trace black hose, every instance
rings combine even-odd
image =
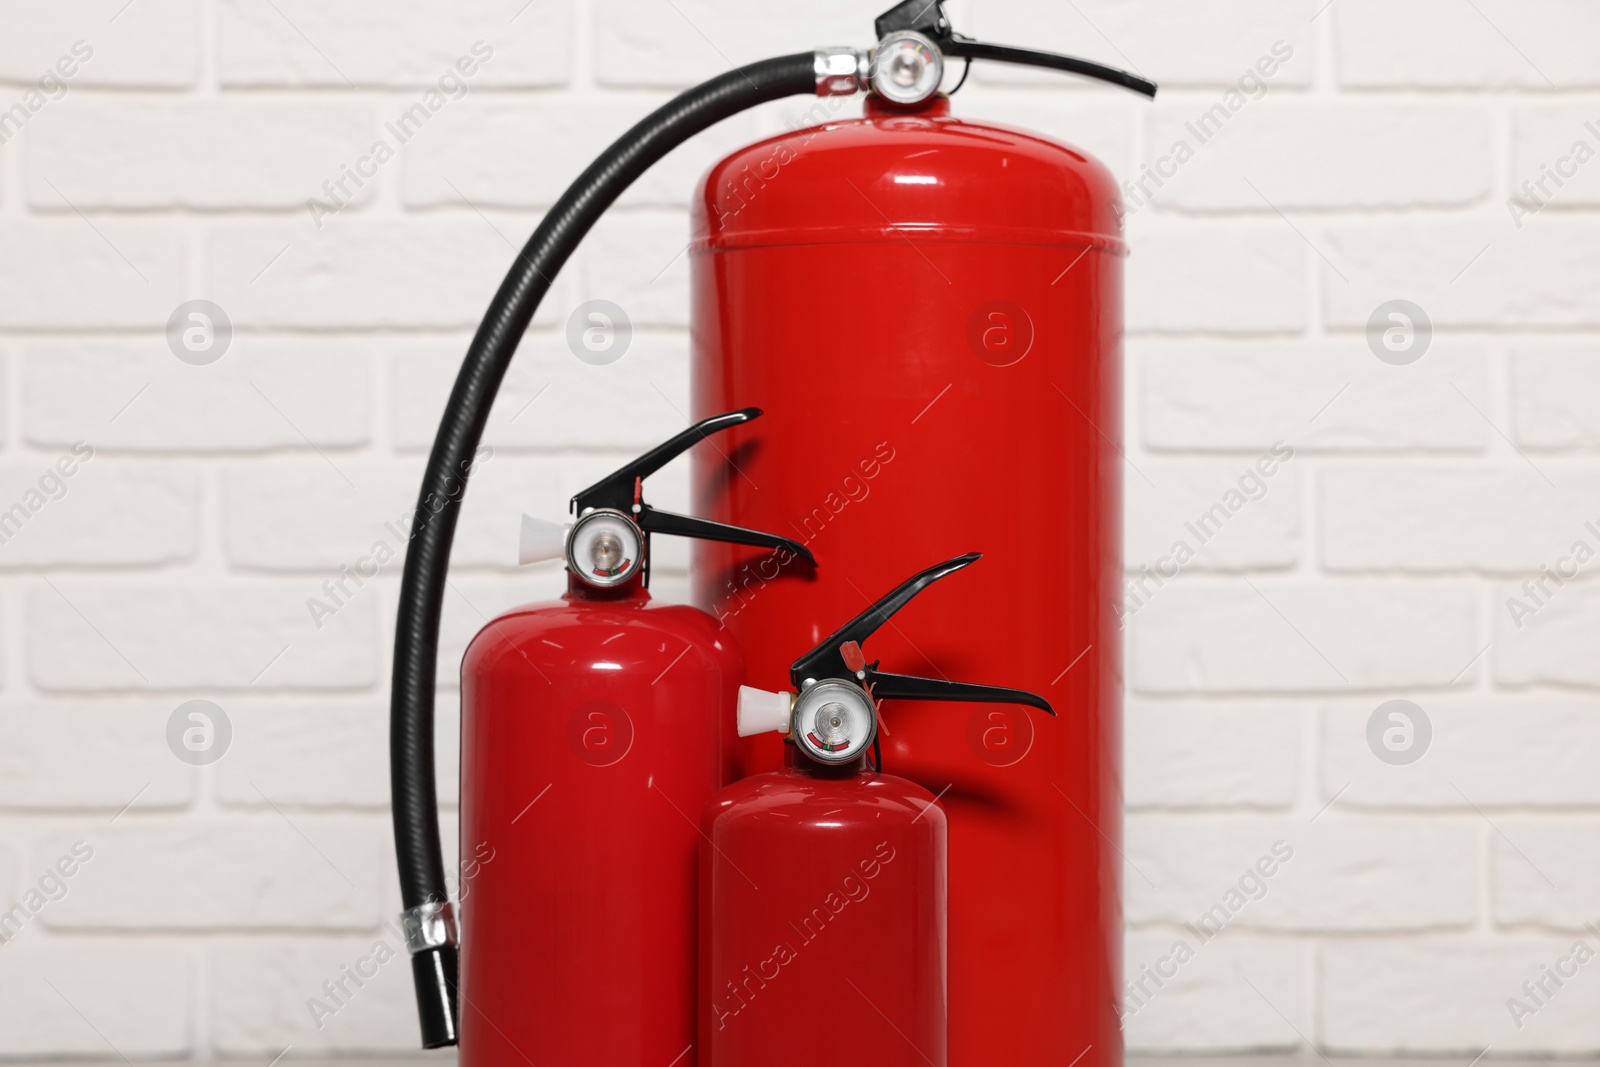
[[[497,292],[472,341],[453,388],[425,469],[404,568],[397,621],[391,700],[391,784],[395,841],[403,901],[406,908],[449,900],[438,823],[433,737],[435,676],[441,606],[460,502],[493,400],[527,326],[558,271],[600,216],[632,182],[671,150],[714,123],[766,101],[815,92],[814,54],[808,52],[761,61],[729,72],[685,92],[627,131],[583,172],[540,223]],[[417,951],[412,960],[425,1048],[456,1044],[458,958],[455,946],[447,945]]]

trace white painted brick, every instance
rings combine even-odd
[[[1503,696],[1418,696],[1413,699],[1428,717],[1433,735],[1423,758],[1399,767],[1379,761],[1366,741],[1367,723],[1388,695],[1329,705],[1320,716],[1320,796],[1341,808],[1446,808],[1466,810],[1514,806],[1600,806],[1600,784],[1592,770],[1600,756],[1600,740],[1590,728],[1596,711],[1593,702],[1547,697]]]
[[[457,808],[461,793],[460,758],[461,713],[459,688],[437,688],[435,702],[435,746],[436,788],[441,808]],[[459,825],[453,815],[441,815],[448,878],[448,857],[458,854],[458,843],[455,839]],[[386,769],[383,773],[384,798],[387,804],[389,785]],[[387,706],[383,708],[384,724],[384,752],[387,744]],[[451,685],[456,687],[460,669],[457,664],[456,677],[451,679]]]
[[[402,149],[403,191],[408,206],[461,206],[464,201],[482,208],[548,208],[588,164],[648,109],[634,100],[564,98],[509,102],[498,99],[469,101],[450,114],[449,122],[426,129]]]
[[[558,461],[542,458],[529,460],[502,453],[479,466],[462,507],[461,519],[451,555],[454,567],[476,566],[519,570],[519,534],[522,514],[530,514],[554,522],[569,521],[570,492],[564,483],[569,475]],[[671,477],[652,481],[650,500],[663,499],[657,492],[672,481]]]
[[[475,99],[450,113],[448,120],[428,127],[402,149],[404,198],[410,206],[462,206],[463,200],[480,208],[541,209],[549,207],[593,159],[645,115],[666,101],[664,94],[585,96],[517,101]],[[725,154],[755,139],[752,123],[746,115],[722,122],[676,149],[642,176],[619,201],[623,207],[639,204],[687,206],[701,174]]]
[[[393,584],[401,570],[421,475],[421,458],[401,464],[379,464],[366,460],[340,460],[336,469],[319,458],[233,466],[222,474],[223,540],[231,560],[240,567],[308,575],[296,582],[299,595],[333,606],[351,596],[370,597],[376,588]],[[525,512],[553,522],[567,521],[570,496],[633,457],[617,453],[552,460],[489,455],[474,470],[450,557],[455,567],[488,567],[528,574],[517,562],[519,522]],[[681,512],[687,508],[687,460],[679,459],[650,479],[650,501],[660,507]],[[687,547],[679,538],[661,538],[655,545],[655,568],[663,573],[687,571]],[[539,587],[556,596],[563,588],[557,566],[534,567]],[[342,568],[379,571],[359,582],[349,576],[330,593],[322,583],[339,583]],[[666,438],[682,427],[670,426],[660,436]]]
[[[270,571],[311,571],[335,581],[341,567],[399,575],[411,532],[424,463],[419,456],[406,462],[339,461],[337,471],[319,459],[234,466],[222,478],[223,538],[230,560],[237,566]],[[565,521],[570,493],[563,493],[560,474],[549,461],[509,458],[486,453],[471,476],[451,554],[453,566],[517,567],[520,515],[529,513],[554,521]]]
[[[788,101],[778,101],[723,120],[679,146],[653,166],[622,194],[617,204],[624,209],[645,206],[679,208],[691,203],[703,175],[726,155],[764,138],[815,124],[797,119],[781,123],[777,129],[771,129],[777,110]],[[647,93],[631,110],[618,114],[612,130],[618,137],[651,110],[651,100],[664,104],[671,94]],[[819,97],[786,98],[794,103],[820,103]],[[640,97],[640,93],[629,93],[618,97],[630,101]],[[847,103],[847,107],[858,106],[849,98],[832,98]],[[586,166],[589,160],[584,160],[578,166]],[[843,114],[856,114],[850,110],[844,110]]]
[[[630,449],[623,451],[589,451],[565,453],[559,457],[559,466],[563,481],[563,494],[567,498],[595,483],[638,455],[643,449]],[[651,504],[683,513],[690,510],[689,467],[694,453],[693,449],[659,469],[648,484]],[[679,424],[668,427],[666,433],[651,439],[646,448],[656,445],[686,428],[689,422],[685,420]],[[677,538],[664,538],[662,542],[682,542]],[[711,446],[701,445],[696,448],[707,448]]]
[[[173,757],[166,744],[165,731],[173,704],[152,704],[107,706],[32,701],[0,711],[0,736],[7,738],[0,750],[0,807],[11,809],[102,809],[116,813],[132,802],[133,811],[187,806],[193,795],[195,770]]]
[[[1124,95],[1084,102],[1081,97],[1062,98],[1060,94],[1045,96],[1032,91],[997,87],[970,82],[951,101],[951,112],[955,117],[981,123],[991,122],[1040,134],[1095,156],[1122,181],[1133,176],[1135,126],[1147,106],[1142,100]]]
[[[1511,360],[1512,426],[1506,429],[1524,449],[1600,451],[1600,352],[1584,344],[1518,343]]]
[[[1414,105],[1263,99],[1232,113],[1212,97],[1186,96],[1160,104],[1150,113],[1144,164],[1158,168],[1155,179],[1146,178],[1136,197],[1167,208],[1186,210],[1237,210],[1263,212],[1350,207],[1460,206],[1488,196],[1493,180],[1490,116],[1486,109],[1459,105]]]
[[[1600,523],[1600,472],[1550,465],[1537,470],[1515,456],[1491,467],[1385,465],[1328,471],[1320,476],[1317,510],[1321,520],[1318,535],[1323,565],[1333,570],[1450,571],[1470,569],[1495,572],[1537,571],[1541,565],[1552,564],[1579,539],[1589,540],[1592,550],[1600,546],[1600,535],[1585,528],[1585,523]]]
[[[1600,326],[1600,306],[1592,297],[1600,282],[1600,226],[1552,212],[1533,217],[1518,231],[1507,222],[1481,223],[1423,221],[1330,225],[1321,240],[1321,249],[1334,266],[1322,271],[1322,287],[1331,327],[1364,330],[1377,307],[1393,299],[1408,299],[1422,308],[1435,327]]]
[[[1489,409],[1488,354],[1477,344],[1442,337],[1415,365],[1396,367],[1377,360],[1362,337],[1308,342],[1138,342],[1133,347],[1143,372],[1142,419],[1146,443],[1154,449],[1261,451],[1280,439],[1299,451],[1359,451],[1401,449],[1455,452],[1481,451],[1496,435],[1482,413]]]
[[[1257,580],[1253,589],[1242,581],[1224,583],[1180,580],[1156,591],[1135,616],[1131,645],[1132,675],[1138,691],[1157,693],[1200,692],[1216,693],[1439,688],[1473,680],[1479,670],[1474,661],[1482,646],[1476,629],[1477,601],[1472,589],[1463,585],[1415,586],[1397,582],[1320,585]]]
[[[64,102],[31,132],[24,170],[28,203],[41,210],[71,212],[63,198],[78,208],[302,208],[309,197],[325,197],[323,182],[341,178],[341,165],[351,165],[370,148],[378,129],[368,106],[255,100],[118,102],[79,97]],[[356,195],[363,200],[373,187],[369,184]]]
[[[485,562],[503,567],[512,547],[504,540],[508,530],[520,524],[520,514],[526,511],[552,522],[569,520],[568,504],[573,496],[637,457],[642,452],[683,430],[688,420],[672,426],[647,443],[624,452],[570,452],[539,461],[540,466],[558,475],[560,490],[555,496],[539,488],[540,482],[530,483],[530,494],[516,498],[538,506],[518,508],[505,499],[480,511],[474,525]],[[653,506],[682,514],[690,513],[689,467],[692,451],[666,465],[648,481],[647,499]],[[687,576],[691,540],[669,536],[656,539],[652,545],[652,588],[659,597],[668,587],[654,580]],[[566,590],[559,566],[553,563],[516,568],[521,573],[538,576],[538,582],[549,585],[553,595]],[[517,479],[516,467],[509,465],[497,474],[490,471],[482,491],[490,498],[516,490],[517,480],[506,489],[492,488],[507,483],[494,480],[502,476]],[[682,603],[691,599],[686,593],[667,596]]]
[[[27,604],[27,659],[29,676],[36,685],[52,690],[195,689],[361,688],[374,684],[378,675],[377,625],[378,607],[373,596],[355,598],[333,616],[316,620],[306,606],[309,593],[291,585],[213,583],[208,585],[110,586],[60,581],[33,589]]]
[[[16,665],[11,662],[7,662],[10,656],[0,657],[0,664],[3,664],[3,670],[0,670],[0,677],[16,670]]]
[[[14,461],[0,466],[0,568],[79,564],[100,566],[155,564],[191,558],[198,549],[200,490],[198,472],[183,467],[100,458],[82,459],[82,453],[63,452],[60,456]]]
[[[162,943],[116,943],[106,940],[43,943],[34,939],[0,950],[0,1051],[9,1056],[36,1056],[184,1058],[191,1054],[193,964],[187,949]]]
[[[1499,924],[1578,930],[1600,921],[1600,868],[1590,845],[1600,827],[1594,820],[1543,822],[1522,818],[1498,818],[1491,841],[1493,918]]]
[[[460,855],[459,820],[453,812],[441,810],[440,822],[441,854],[445,868],[446,887],[452,900],[460,901]],[[386,930],[399,912],[400,898],[398,884],[392,884],[390,896],[393,902],[390,914],[386,916],[382,929]],[[455,801],[455,790],[451,789],[447,796],[441,783],[440,796],[442,809]]]
[[[581,271],[578,291],[570,297],[575,303],[595,299],[607,299],[621,306],[635,326],[688,326],[689,290],[689,226],[685,213],[634,212],[609,215],[596,224],[579,254]]]
[[[9,909],[21,893],[22,877],[22,857],[18,849],[0,840],[0,900],[5,901],[5,908]]]
[[[1185,570],[1250,569],[1293,566],[1300,553],[1300,476],[1293,462],[1269,455],[1232,460],[1176,463],[1143,461],[1125,478],[1125,567],[1130,573],[1149,565],[1170,574],[1178,566]]]
[[[383,889],[390,877],[387,841],[391,832],[386,820],[376,817],[325,816],[267,810],[264,814],[225,820],[190,821],[180,825],[146,825],[129,816],[114,826],[97,824],[41,839],[36,854],[57,856],[80,837],[94,848],[94,856],[71,882],[68,894],[42,911],[37,919],[53,930],[116,928],[178,930],[248,928],[353,929],[374,926],[382,920]]]
[[[319,458],[230,465],[221,475],[222,537],[229,559],[236,566],[257,570],[326,572],[328,578],[338,579],[340,566],[396,575],[401,569],[422,470],[421,462],[379,463],[364,459],[337,459],[327,463]],[[373,580],[376,574],[360,573],[345,585]]]
[[[77,329],[118,327],[163,328],[172,310],[187,297],[185,280],[188,255],[182,236],[171,228],[156,224],[100,219],[92,222],[76,217],[50,222],[13,222],[0,227],[0,327]]]
[[[64,0],[42,5],[10,0],[2,8],[7,31],[0,40],[0,80],[9,83],[36,83],[48,68],[61,72],[56,61],[71,54],[72,45],[80,40],[93,51],[66,80],[70,90],[83,85],[150,88],[187,88],[194,84],[200,67],[201,27],[198,0],[142,0],[130,6],[123,0]]]
[[[956,23],[956,29],[982,40],[1055,51],[1142,73],[1166,88],[1177,86],[1233,86],[1282,40],[1288,58],[1270,80],[1275,85],[1308,85],[1312,71],[1311,19],[1317,8],[1310,0],[1232,0],[1196,6],[1179,0],[1144,0],[1138,3],[1119,3],[1115,0],[1088,0],[1060,6],[1045,3],[975,5],[970,19]],[[1023,80],[1049,85],[1069,84],[1076,79],[1053,72],[1024,72],[993,64],[975,65],[975,77],[990,80]]]
[[[308,704],[224,702],[233,727],[233,746],[214,769],[217,797],[228,807],[271,809],[272,803],[289,812],[302,808],[387,808],[391,794],[387,759],[388,705],[366,702],[356,705],[317,700]],[[440,798],[453,804],[456,787],[457,713],[453,694],[439,700],[435,734]]]
[[[1203,934],[1231,910],[1226,929],[1319,930],[1395,930],[1471,926],[1480,912],[1477,881],[1479,832],[1474,822],[1461,820],[1393,822],[1238,818],[1224,820],[1134,815],[1127,820],[1126,850],[1129,868],[1124,878],[1126,916],[1130,923],[1194,924]],[[1254,865],[1280,842],[1293,853],[1266,878]],[[1222,909],[1206,928],[1199,928],[1199,919],[1220,902]]]
[[[364,937],[317,941],[276,939],[270,943],[229,944],[211,952],[213,1027],[218,1051],[232,1055],[275,1055],[286,1043],[303,1052],[380,1050],[412,1054],[419,1042],[410,968],[401,938],[387,928]],[[324,990],[324,983],[344,983],[345,992]],[[358,968],[372,977],[350,979]]]
[[[565,591],[566,583],[564,572],[552,566],[532,569],[515,579],[465,581],[453,580],[447,590],[441,614],[439,649],[436,670],[437,683],[441,688],[458,688],[462,659],[468,645],[476,635],[501,614],[521,605],[552,600]],[[663,584],[652,580],[652,595],[667,595]]]
[[[1600,106],[1592,103],[1573,105],[1537,105],[1518,107],[1513,114],[1511,149],[1511,194],[1520,204],[1515,211],[1508,204],[1506,213],[1515,221],[1520,221],[1529,209],[1543,210],[1544,206],[1565,207],[1600,205],[1600,166],[1592,166],[1600,149]]]
[[[522,514],[531,514],[550,522],[570,522],[570,500],[578,493],[687,426],[672,426],[653,440],[623,453],[564,453],[540,459],[531,466],[510,457],[502,467],[485,464],[479,498],[469,498],[462,517],[462,534],[471,543],[458,559],[503,569],[518,556],[513,532],[522,526]],[[646,496],[652,507],[690,515],[690,452],[664,466],[649,479]],[[690,540],[685,537],[660,537],[651,543],[651,587],[658,596],[668,588],[655,580],[686,576],[690,567]],[[514,568],[554,596],[566,591],[566,584],[561,567],[553,562]],[[689,601],[688,593],[671,593],[670,600]]]
[[[1171,706],[1132,702],[1126,709],[1123,798],[1130,809],[1153,808],[1169,809],[1219,807],[1287,808],[1295,799],[1299,780],[1301,721],[1297,708],[1283,705]]]
[[[1301,1034],[1310,1032],[1311,996],[1306,986],[1302,948],[1284,941],[1225,937],[1201,945],[1193,935],[1145,933],[1129,935],[1125,944],[1124,980],[1142,983],[1148,994],[1124,994],[1122,1023],[1129,1053],[1140,1054],[1286,1050],[1301,1044]],[[1175,947],[1181,939],[1194,954],[1180,965],[1178,959],[1189,954]],[[1162,980],[1156,968],[1177,974]]]
[[[492,224],[471,211],[450,218],[379,220],[340,215],[322,219],[320,232],[308,221],[270,225],[240,224],[216,228],[210,238],[213,299],[228,312],[236,326],[267,328],[474,327],[520,248],[523,227],[503,220]]]
[[[1581,580],[1561,585],[1546,580],[1543,592],[1508,582],[1494,586],[1490,603],[1494,642],[1487,657],[1492,663],[1495,682],[1508,686],[1547,685],[1572,686],[1589,689],[1600,688],[1600,659],[1594,655],[1595,626],[1600,625],[1600,584]],[[1591,547],[1598,547],[1593,536],[1586,538]]]
[[[821,97],[802,95],[787,97],[761,105],[747,112],[756,130],[755,137],[745,138],[745,143],[813,127],[863,118],[867,100],[863,93],[849,96]],[[983,115],[967,106],[974,102],[969,97],[964,105],[958,97],[952,99],[952,114],[963,118],[974,117],[983,122]]]
[[[0,944],[8,947],[19,942],[30,944],[44,937],[45,914],[55,909],[89,878],[86,873],[101,853],[91,839],[103,839],[109,827],[103,823],[91,828],[80,827],[76,835],[58,836],[55,840],[35,843],[25,876],[20,879],[14,897],[8,896],[3,903],[5,910],[0,916]]]
[[[1475,11],[1452,0],[1415,0],[1401,5],[1378,0],[1340,0],[1331,11],[1335,27],[1336,72],[1340,85],[1363,88],[1458,88],[1478,91],[1509,87],[1536,89],[1591,87],[1600,83],[1589,46],[1600,32],[1600,12],[1582,0],[1474,0]]]
[[[653,331],[637,331],[621,360],[600,367],[580,361],[568,348],[564,330],[560,334],[532,333],[525,337],[491,413],[484,440],[494,448],[551,450],[568,447],[619,449],[624,453],[642,451],[681,431],[688,423],[687,338]],[[395,441],[405,448],[430,447],[458,368],[460,354],[410,352],[394,360]]]
[[[360,340],[282,339],[236,334],[228,353],[214,365],[194,366],[177,361],[160,336],[137,340],[40,341],[27,347],[21,374],[25,439],[38,446],[64,448],[88,434],[97,450],[154,452],[219,451],[325,448],[358,445],[370,440],[373,341]]]
[[[307,0],[224,0],[216,10],[220,75],[226,86],[437,87],[441,78],[453,72],[469,89],[563,85],[571,75],[573,4],[568,0],[528,4],[523,0],[468,0],[445,7],[419,0],[362,0],[330,6]],[[493,51],[486,57],[471,50],[480,40]],[[459,60],[479,60],[474,73],[470,62],[458,71],[451,70]],[[459,93],[448,80],[442,88],[446,95]]]
[[[412,338],[399,343],[384,368],[390,405],[384,416],[394,445],[399,451],[425,451],[431,447],[450,393],[469,346],[471,335],[446,335],[424,339]],[[497,408],[503,413],[509,406],[513,414],[537,394],[544,381],[535,381],[521,369],[530,349],[540,342],[541,331],[535,326],[520,342],[518,352],[501,383],[490,417],[493,421]]]
[[[1176,333],[1193,332],[1243,334],[1300,332],[1308,322],[1308,249],[1294,230],[1280,220],[1218,223],[1151,221],[1142,213],[1134,217],[1128,237],[1132,250],[1127,266],[1127,328],[1134,333]]]
[[[593,11],[597,35],[593,46],[599,81],[608,86],[684,87],[697,84],[734,66],[830,44],[865,44],[872,35],[872,13],[844,0],[821,0],[804,8],[726,0],[684,0],[674,5],[659,5],[646,0],[595,0]]]
[[[1319,966],[1323,1044],[1333,1052],[1452,1053],[1469,1059],[1491,1044],[1496,1052],[1584,1052],[1600,1045],[1600,983],[1595,982],[1592,960],[1532,1017],[1521,1017],[1521,1029],[1506,1003],[1512,997],[1525,998],[1520,986],[1572,951],[1573,939],[1474,939],[1463,941],[1428,940],[1393,943],[1366,941],[1328,944],[1320,950]]]

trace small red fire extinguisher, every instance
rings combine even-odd
[[[523,562],[565,556],[569,588],[562,600],[517,608],[486,624],[471,644],[462,664],[461,853],[490,856],[463,874],[460,944],[460,1048],[466,1067],[522,1067],[526,1065],[674,1063],[694,1042],[696,815],[728,780],[734,700],[744,673],[743,658],[712,617],[694,607],[653,602],[647,589],[651,533],[722,539],[775,549],[779,564],[811,554],[785,538],[658,511],[643,501],[642,480],[713,432],[754,419],[760,410],[746,409],[704,420],[575,496],[571,528],[524,519]]]
[[[702,813],[700,859],[700,1067],[855,1067],[945,1067],[947,1060],[947,828],[937,797],[916,783],[883,772],[876,701],[893,698],[1025,704],[1055,714],[1044,698],[1022,690],[883,672],[866,660],[860,645],[928,585],[980,558],[970,553],[929,568],[904,582],[792,664],[793,692],[775,693],[740,687],[737,730],[742,737],[771,732],[785,736],[785,767],[736,782],[714,797]]]

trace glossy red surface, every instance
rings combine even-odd
[[[658,1067],[695,1062],[684,1053],[694,1042],[698,816],[702,808],[727,780],[734,716],[731,703],[743,674],[742,658],[709,616],[689,606],[657,604],[634,582],[622,596],[570,591],[562,600],[515,609],[485,626],[467,650],[462,669],[461,948],[460,1059],[468,1067]]]
[[[910,572],[965,551],[983,551],[982,561],[924,593],[866,645],[886,670],[1026,687],[1051,699],[1059,719],[997,705],[887,703],[886,768],[941,794],[950,822],[950,1064],[973,1067],[1120,1064],[1120,638],[1114,610],[1120,586],[1122,253],[1113,179],[1092,157],[1034,135],[947,117],[940,107],[915,115],[878,114],[791,133],[741,150],[711,169],[697,197],[693,267],[692,392],[694,417],[749,403],[766,410],[760,423],[730,432],[718,453],[696,457],[695,514],[801,538],[818,556],[818,569],[784,568],[737,545],[695,545],[695,601],[721,618],[747,654],[753,686],[785,688],[789,661]],[[763,737],[741,750],[744,769],[774,767],[778,743]]]
[[[946,1067],[946,822],[932,794],[903,777],[792,766],[739,781],[721,792],[705,809],[702,822],[700,1067]]]

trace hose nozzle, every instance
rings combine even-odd
[[[443,901],[422,904],[405,910],[400,916],[406,947],[410,955],[418,1006],[423,1047],[430,1049],[456,1045],[458,1040],[457,1023],[458,1016],[457,991],[459,971],[458,935],[452,904]]]

